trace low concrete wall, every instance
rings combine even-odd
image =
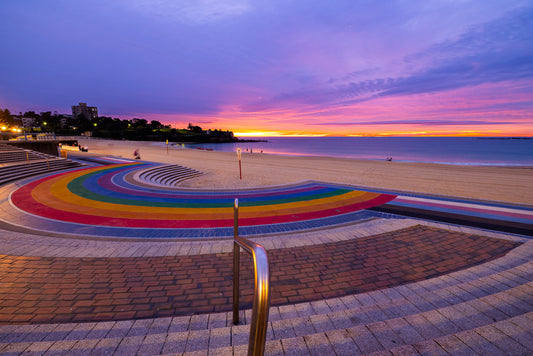
[[[45,140],[41,141],[37,140],[17,141],[0,141],[0,142],[18,147],[35,151],[55,156],[59,156],[58,148],[59,144],[72,145],[78,145],[78,140]]]

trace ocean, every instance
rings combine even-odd
[[[235,152],[237,148],[241,148],[243,152],[306,156],[319,156],[353,158],[375,160],[385,160],[391,157],[393,161],[408,162],[421,162],[466,165],[533,166],[533,138],[497,138],[449,137],[266,137],[254,139],[264,140],[268,142],[251,142],[212,144],[176,144],[179,147],[209,149],[218,151]]]

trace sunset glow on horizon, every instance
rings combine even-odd
[[[175,128],[185,128],[190,123],[209,129],[232,130],[237,137],[308,136],[533,136],[533,3],[519,0],[471,2],[436,0],[422,2],[342,0],[330,2],[299,0],[288,2],[276,0],[162,1],[134,0],[71,2],[66,0],[2,2],[0,8],[6,15],[0,25],[3,35],[3,64],[0,68],[0,109],[8,109],[13,113],[53,111],[69,115],[71,106],[83,102],[97,107],[100,115],[125,119],[140,118],[159,121]]]

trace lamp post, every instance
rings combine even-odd
[[[242,180],[242,176],[241,161],[241,148],[237,148],[236,152],[237,152],[238,159],[239,163],[239,175],[241,180]]]

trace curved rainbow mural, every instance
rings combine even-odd
[[[53,175],[33,181],[14,191],[10,198],[11,204],[26,214],[24,219],[30,226],[42,230],[112,237],[168,238],[173,237],[228,237],[233,235],[233,206],[235,198],[239,199],[239,231],[242,236],[295,231],[344,223],[369,217],[360,213],[365,209],[385,203],[394,199],[394,195],[360,191],[347,187],[317,182],[305,182],[296,185],[245,190],[206,191],[181,189],[169,190],[137,185],[125,179],[126,175],[152,165],[138,162],[94,167]]]

